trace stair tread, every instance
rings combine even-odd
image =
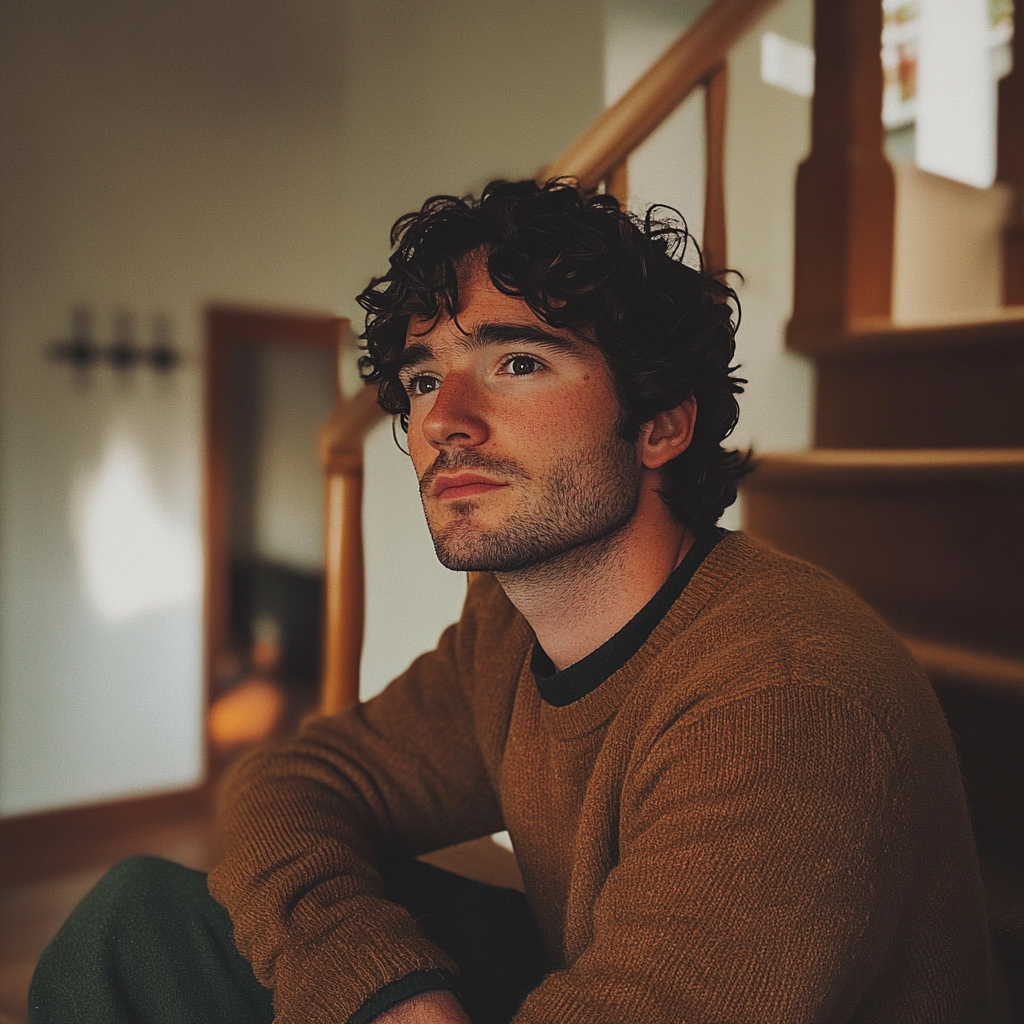
[[[1001,448],[860,449],[816,448],[803,451],[765,454],[757,457],[757,469],[745,486],[799,479],[817,479],[823,475],[837,479],[947,479],[1024,480],[1024,447]]]
[[[853,321],[847,336],[853,338],[882,333],[902,334],[919,331],[958,330],[964,327],[985,327],[999,324],[1016,323],[1024,326],[1024,305],[1008,305],[1010,306],[985,307],[964,311],[935,320],[907,321],[895,321],[884,317],[861,318]]]
[[[1024,337],[1024,304],[967,311],[957,317],[934,322],[902,323],[885,318],[865,318],[854,321],[843,333],[800,339],[793,347],[807,354],[828,356],[887,349],[896,350],[912,348],[996,342]]]
[[[1024,658],[1018,658],[917,637],[903,636],[904,643],[921,666],[932,676],[966,681],[1004,692],[1013,692],[1024,696]]]

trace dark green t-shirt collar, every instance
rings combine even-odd
[[[716,527],[700,534],[681,563],[673,571],[659,590],[641,610],[607,641],[580,661],[559,672],[539,643],[535,643],[531,658],[531,668],[540,696],[551,705],[564,707],[586,696],[627,663],[640,649],[665,615],[679,597],[707,555],[728,531]]]

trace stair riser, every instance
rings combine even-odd
[[[902,632],[977,647],[1016,652],[1024,650],[1024,489],[1019,480],[976,481],[954,484],[925,481],[910,485],[894,481],[854,485],[842,482],[775,481],[766,487],[755,475],[744,488],[746,530],[774,547],[821,566],[840,578]]]
[[[885,448],[1000,447],[1024,445],[1024,337],[942,347],[892,348],[818,355],[817,364],[816,445],[830,448]]]

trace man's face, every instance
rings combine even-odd
[[[523,300],[501,294],[490,280],[483,261],[468,262],[460,278],[459,325],[449,319],[410,322],[400,376],[410,398],[408,442],[438,560],[450,569],[512,573],[613,535],[631,519],[639,499],[641,468],[636,445],[622,440],[615,431],[620,412],[612,375],[598,347],[539,321]]]

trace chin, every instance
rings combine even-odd
[[[530,557],[524,562],[522,552],[510,549],[506,545],[490,543],[452,543],[444,539],[440,540],[435,539],[434,545],[435,553],[440,563],[449,570],[467,572],[510,572],[525,568],[536,563],[536,557]]]
[[[622,472],[609,473],[595,480],[573,462],[554,475],[544,490],[543,500],[537,499],[511,510],[484,506],[474,501],[456,502],[444,509],[428,508],[427,519],[437,557],[443,566],[454,571],[512,573],[537,567],[574,551],[585,561],[590,549],[596,558],[598,547],[625,527],[639,508],[639,476],[628,477]]]
[[[603,528],[575,534],[531,533],[516,529],[506,529],[500,532],[488,533],[478,532],[470,533],[464,529],[452,529],[432,534],[436,556],[442,565],[451,570],[467,572],[514,573],[534,568],[553,561],[574,551],[584,556],[588,548],[594,552],[605,549],[608,541],[622,530],[631,517],[604,524]]]

